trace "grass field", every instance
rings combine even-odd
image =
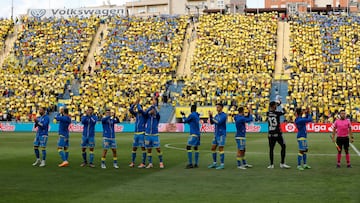
[[[76,202],[302,202],[360,202],[360,157],[351,149],[351,155],[353,168],[349,169],[345,167],[335,169],[336,157],[336,148],[330,141],[328,134],[309,134],[309,140],[310,150],[308,160],[313,169],[302,171],[295,170],[296,164],[297,145],[294,134],[286,134],[287,148],[287,163],[293,167],[288,170],[279,168],[279,145],[276,146],[275,163],[275,169],[267,169],[268,161],[268,153],[267,138],[265,134],[248,134],[247,145],[247,158],[249,163],[254,165],[253,169],[243,170],[237,169],[235,155],[236,148],[233,135],[229,134],[227,139],[225,163],[226,169],[220,171],[207,168],[207,164],[211,163],[210,146],[212,135],[203,135],[200,156],[200,168],[188,170],[184,169],[186,162],[186,152],[182,150],[185,146],[187,135],[182,133],[174,134],[161,134],[161,141],[164,157],[165,169],[158,169],[158,158],[154,156],[155,169],[140,169],[128,167],[131,154],[132,134],[123,133],[117,134],[118,150],[120,169],[113,169],[110,164],[112,157],[108,155],[108,168],[104,170],[99,167],[101,148],[101,135],[97,134],[97,145],[95,157],[97,168],[81,168],[80,134],[71,134],[70,167],[58,169],[57,165],[60,161],[56,148],[57,135],[53,134],[49,136],[47,166],[42,168],[32,166],[34,159],[32,145],[34,133],[10,133],[0,132],[0,202],[12,203],[17,202],[65,202],[69,203]],[[360,141],[353,144],[360,149]],[[342,161],[344,167],[345,157]]]

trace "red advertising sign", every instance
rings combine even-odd
[[[161,132],[184,132],[184,124],[182,123],[160,123],[158,127],[158,131]]]
[[[307,132],[319,132],[323,133],[332,132],[333,130],[333,124],[331,123],[308,123],[306,126]],[[293,123],[283,123],[282,122],[281,127],[282,132],[298,132],[298,131],[295,124]],[[360,132],[360,123],[352,123],[352,131],[355,132]]]
[[[7,123],[1,123],[0,121],[0,131],[7,131],[11,132],[15,131],[15,125],[14,125]]]
[[[79,123],[75,124],[76,123],[71,123],[69,127],[69,131],[72,132],[83,132],[83,127],[84,127],[83,125]]]

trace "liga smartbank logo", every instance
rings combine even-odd
[[[125,15],[125,8],[121,7],[114,7],[110,8],[90,8],[68,9],[29,9],[28,11],[28,15],[35,18],[47,18],[51,17],[60,18],[67,18],[76,16],[79,17],[87,17],[95,15],[96,16],[121,16]]]
[[[332,132],[334,128],[334,125],[331,123],[310,123],[306,125],[306,130],[309,132],[313,132],[317,133],[319,132],[321,133]],[[296,132],[298,131],[295,124],[291,123],[283,123],[282,122],[281,127],[284,132]],[[352,123],[352,131],[355,132],[360,132],[360,123]]]

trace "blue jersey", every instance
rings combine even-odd
[[[307,138],[307,135],[306,124],[310,122],[313,122],[312,117],[309,113],[306,117],[298,117],[295,119],[295,123],[298,130],[297,137],[298,138]]]
[[[71,118],[68,116],[63,116],[60,114],[58,114],[55,118],[58,122],[59,120],[59,132],[58,130],[59,135],[62,135],[66,137],[69,137],[69,126],[71,123]]]
[[[119,119],[115,117],[107,116],[102,119],[103,135],[103,137],[108,138],[115,138],[115,125],[116,123],[120,123]]]
[[[146,112],[147,117],[146,130],[146,135],[158,135],[158,126],[160,119],[160,115],[155,106],[151,106]],[[156,114],[150,114],[150,111],[153,109],[155,109]]]
[[[193,135],[200,135],[200,128],[199,124],[200,118],[200,114],[196,112],[192,112],[187,118],[183,117],[183,119],[182,119],[184,123],[188,123],[190,127],[190,134]]]
[[[130,110],[129,110],[131,114],[132,114],[136,117],[135,128],[135,132],[145,132],[145,127],[147,115],[142,109],[140,104],[137,104],[137,112],[135,112],[134,107],[135,109],[135,105],[131,105]]]
[[[226,136],[226,126],[227,114],[223,112],[220,113],[219,113],[214,117],[210,117],[210,122],[211,124],[215,124],[215,136]]]
[[[237,131],[235,135],[235,137],[245,137],[246,133],[246,123],[252,122],[253,121],[253,117],[250,113],[248,116],[239,115],[235,115],[234,118],[236,126]]]
[[[96,115],[89,115],[91,116],[85,115],[87,116],[82,116],[81,121],[81,122],[83,125],[83,136],[88,137],[94,137],[95,135],[95,126],[98,119]]]
[[[35,123],[35,127],[37,127],[37,135],[40,136],[44,135],[48,135],[49,123],[50,121],[48,116],[46,115],[42,115],[44,116],[37,117],[37,119]]]

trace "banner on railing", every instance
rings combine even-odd
[[[36,130],[33,123],[17,123],[7,122],[1,123],[0,121],[0,131],[21,132],[35,132]],[[190,132],[189,125],[182,123],[159,123],[159,132]],[[247,125],[247,132],[267,132],[268,128],[267,123],[252,123]],[[115,125],[115,132],[134,132],[135,127],[135,123],[121,123]],[[69,127],[70,132],[83,132],[83,125],[80,123],[72,123]],[[205,123],[201,122],[200,127],[202,132],[214,132],[214,126],[209,123]],[[228,123],[227,126],[227,132],[232,133],[236,132],[236,127],[234,123]],[[58,124],[51,123],[49,126],[49,132],[57,132],[59,128]],[[102,132],[102,126],[99,122],[95,127],[95,132]]]
[[[7,132],[5,131],[14,132],[35,132],[36,130],[33,123],[24,123],[4,122],[0,122],[0,131]],[[179,123],[159,123],[159,132],[183,132],[188,133],[190,130],[189,124]],[[308,132],[315,133],[325,133],[332,132],[333,128],[331,123],[310,123],[306,126]],[[246,125],[247,132],[268,132],[268,124],[264,122],[260,123],[251,123]],[[115,125],[115,132],[134,132],[135,127],[135,123],[121,123]],[[281,128],[282,132],[289,132],[287,133],[297,132],[296,124],[292,123],[282,123]],[[201,132],[214,132],[215,126],[208,123],[201,122],[200,127]],[[70,132],[83,132],[83,125],[80,123],[72,123],[69,127]],[[235,123],[227,123],[227,133],[236,133],[236,128]],[[49,128],[49,132],[57,132],[59,128],[59,124],[50,123]],[[360,132],[360,123],[352,123],[352,132]],[[102,126],[99,122],[95,127],[95,132],[102,132]]]

